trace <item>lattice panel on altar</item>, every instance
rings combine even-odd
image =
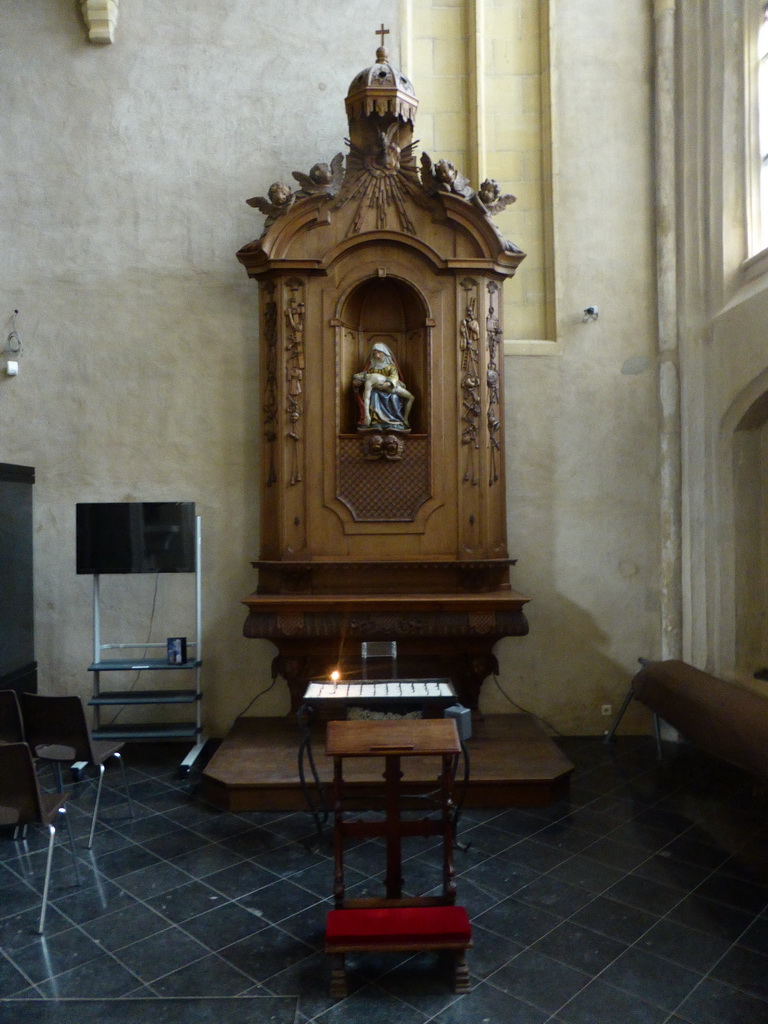
[[[337,477],[338,484],[337,497],[347,506],[356,522],[412,522],[430,495],[430,448],[428,438],[423,436],[402,438],[375,433],[362,438],[356,436],[340,438]]]

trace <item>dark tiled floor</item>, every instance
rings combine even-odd
[[[130,819],[116,773],[109,773],[102,818],[92,852],[85,849],[93,787],[80,783],[69,802],[84,884],[76,888],[64,832],[57,842],[46,936],[35,935],[46,843],[42,830],[31,829],[26,843],[0,836],[0,1018],[7,1024],[80,1024],[300,1022],[370,1024],[767,1024],[768,1015],[768,890],[766,800],[745,776],[688,750],[671,750],[661,765],[648,738],[622,738],[609,750],[599,739],[560,740],[575,766],[570,799],[544,809],[469,810],[463,815],[456,858],[460,899],[472,917],[475,945],[469,957],[473,990],[463,997],[452,994],[446,966],[431,954],[402,957],[371,954],[350,959],[351,995],[338,1003],[328,998],[329,964],[321,946],[333,875],[329,838],[311,850],[312,819],[304,813],[226,814],[198,802],[195,773],[183,781],[177,773],[178,749],[135,747],[126,751],[136,815]],[[427,892],[439,876],[439,855],[427,840],[407,840],[405,874],[410,893]],[[350,851],[349,890],[369,892],[382,875],[382,848],[373,840]]]

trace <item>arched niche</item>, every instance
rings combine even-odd
[[[428,355],[428,315],[425,303],[417,290],[405,281],[392,277],[370,277],[354,287],[342,301],[338,317],[341,324],[339,362],[339,383],[340,433],[349,434],[357,432],[359,409],[352,387],[353,376],[365,366],[374,343],[381,341],[387,344],[397,360],[405,386],[414,396],[409,422],[412,434],[428,434],[429,414]]]
[[[734,579],[735,667],[737,672],[750,675],[768,665],[768,392],[764,392],[750,406],[740,419],[733,434],[734,554]]]

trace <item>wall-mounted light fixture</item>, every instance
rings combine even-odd
[[[3,353],[6,357],[6,363],[5,372],[7,376],[15,376],[18,374],[19,364],[18,359],[23,353],[23,344],[16,325],[16,320],[19,310],[14,310],[12,318],[12,327],[7,337]]]
[[[598,320],[599,315],[599,308],[595,305],[590,305],[584,309],[583,322],[585,323]]]

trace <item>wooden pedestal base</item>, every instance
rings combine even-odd
[[[308,683],[313,679],[327,679],[335,669],[348,677],[361,678],[360,645],[362,641],[397,641],[397,675],[404,678],[451,678],[462,705],[476,710],[483,680],[499,670],[492,648],[503,637],[526,635],[529,627],[522,610],[527,599],[508,589],[491,592],[456,594],[392,595],[253,595],[245,601],[250,610],[244,628],[245,637],[269,639],[280,650],[274,668],[286,681],[290,690],[292,711],[298,710]]]

